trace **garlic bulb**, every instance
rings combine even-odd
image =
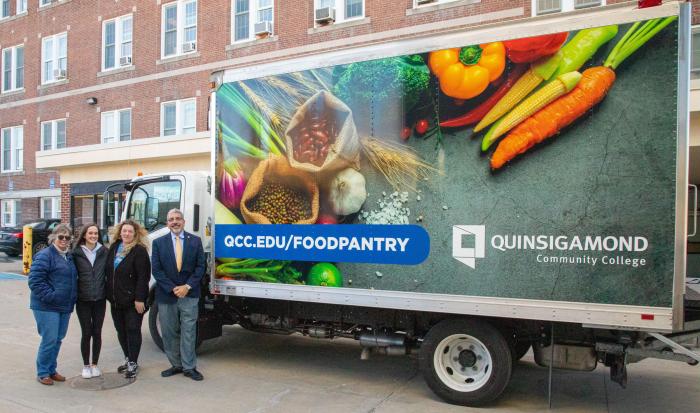
[[[338,215],[347,215],[355,213],[359,211],[365,201],[367,196],[364,176],[354,169],[349,168],[339,172],[334,178],[330,187],[330,202],[334,213]]]

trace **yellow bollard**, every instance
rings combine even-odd
[[[33,243],[32,238],[33,232],[31,226],[25,225],[23,228],[23,273],[28,276],[32,262]]]

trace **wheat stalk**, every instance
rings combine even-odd
[[[436,173],[442,174],[442,172],[422,160],[415,151],[404,145],[396,144],[385,139],[379,139],[372,137],[361,138],[362,149],[364,153],[371,165],[381,173],[395,190],[399,191],[407,188],[414,192],[417,192],[416,183],[421,180],[426,180]]]

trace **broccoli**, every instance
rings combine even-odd
[[[370,105],[372,101],[388,99],[403,99],[404,107],[407,111],[416,105],[424,92],[429,88],[430,73],[421,55],[411,55],[409,56],[397,57],[353,63],[343,67],[338,74],[338,79],[334,87],[334,94],[345,102],[360,105]]]

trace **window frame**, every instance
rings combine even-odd
[[[16,0],[16,15],[22,14],[27,12],[28,10],[28,0]],[[19,7],[23,5],[24,7],[22,10],[21,7]]]
[[[3,199],[1,202],[2,213],[0,218],[2,226],[8,228],[17,227],[21,221],[21,199]],[[13,207],[9,208],[10,212],[9,215],[11,219],[10,221],[5,221],[5,217],[8,210],[9,205]]]
[[[101,71],[104,72],[133,66],[133,53],[134,49],[133,44],[133,33],[134,29],[133,20],[133,13],[125,14],[102,22],[101,58]],[[114,42],[114,66],[109,68],[106,67],[106,47],[105,43],[106,39],[106,28],[109,23],[114,23],[115,27]],[[124,36],[123,23],[130,19],[131,21],[131,40],[128,42],[124,42]],[[131,55],[122,54],[122,47],[125,43],[131,43]],[[120,61],[122,57],[131,57],[132,61],[127,65],[121,65]]]
[[[455,2],[459,1],[461,0],[434,0],[431,2],[423,4],[418,4],[417,0],[413,0],[413,8],[420,8],[434,6],[439,4],[443,4]]]
[[[366,18],[366,0],[362,0],[362,15],[349,18],[345,17],[346,0],[332,0],[334,4],[335,11],[336,11],[334,24],[354,21],[359,20]],[[319,8],[320,0],[314,0],[314,23],[315,21],[315,10]],[[315,23],[317,27],[319,23]]]
[[[40,197],[40,219],[60,219],[61,209],[61,201],[60,197]],[[46,210],[45,207],[45,201],[51,200],[51,216],[47,217],[45,215]]]
[[[161,59],[171,58],[198,52],[199,48],[198,41],[198,30],[199,26],[198,22],[199,16],[199,0],[175,0],[161,5],[161,27],[160,31],[161,39],[161,48],[160,53]],[[194,50],[187,52],[183,52],[184,39],[185,35],[185,29],[192,26],[185,26],[186,6],[190,3],[196,3],[195,25],[195,38],[194,42],[196,46]],[[165,55],[165,38],[166,16],[165,9],[176,6],[176,21],[175,28],[176,36],[175,53]]]
[[[187,135],[195,134],[197,131],[197,98],[191,98],[161,102],[160,127],[160,137]],[[165,133],[165,111],[164,109],[166,105],[171,105],[175,103],[175,133],[167,135]],[[185,105],[191,102],[194,103],[194,125],[184,125]],[[194,127],[194,131],[190,132],[184,132],[185,129],[189,129]]]
[[[599,0],[599,4],[595,5],[593,4],[581,6],[575,6],[575,0],[560,0],[560,8],[557,10],[554,9],[550,10],[546,10],[543,12],[539,12],[538,7],[538,0],[532,0],[532,15],[535,16],[547,15],[548,14],[564,12],[568,12],[576,10],[580,10],[589,8],[606,6],[606,0]]]
[[[25,63],[24,44],[20,44],[14,46],[3,48],[0,52],[0,63],[1,67],[0,82],[0,87],[1,93],[13,92],[24,89],[24,73]],[[11,86],[9,89],[5,89],[5,51],[11,51],[11,81],[10,79]],[[17,78],[18,71],[17,60],[17,50],[21,48],[22,49],[23,59],[23,63],[21,67],[22,71],[22,85],[18,87]]]
[[[690,79],[695,80],[700,78],[700,45],[698,45],[698,55],[697,59],[698,66],[694,68],[693,64],[695,59],[695,54],[693,42],[693,39],[696,34],[700,37],[700,24],[691,26],[691,47],[690,70]]]
[[[105,112],[101,112],[101,143],[105,144],[129,141],[132,139],[132,134],[133,114],[131,108],[125,108]],[[129,135],[128,139],[122,139],[121,120],[121,114],[128,112],[129,114]],[[106,141],[106,137],[104,133],[105,129],[105,117],[112,115],[112,126],[114,133],[114,140]]]
[[[248,0],[249,4],[248,15],[248,36],[243,39],[236,40],[236,26],[235,22],[236,12],[235,8],[236,0],[231,0],[231,44],[245,43],[256,39],[254,24],[261,22],[257,20],[257,13],[264,9],[258,7],[258,0]],[[272,31],[271,36],[275,33],[275,0],[271,0],[271,4],[270,8],[272,12],[270,21],[272,25]],[[251,8],[251,2],[255,6]]]
[[[18,125],[14,126],[10,126],[0,129],[0,173],[21,172],[23,171],[23,155],[24,157],[23,146],[24,136],[23,129],[23,125]],[[5,169],[5,149],[4,144],[6,131],[10,132],[10,169]],[[18,141],[22,145],[17,145]],[[19,133],[19,140],[17,131]]]
[[[45,85],[69,79],[67,71],[68,67],[68,45],[67,32],[63,32],[48,36],[43,37],[41,41],[41,84]],[[47,61],[46,56],[46,43],[48,40],[52,40],[51,61],[51,69],[50,78],[47,79],[46,66]],[[65,59],[66,78],[58,80],[54,76],[54,70],[61,69],[60,64],[60,59]],[[65,56],[61,57],[60,44],[60,40],[65,36]]]
[[[67,147],[67,118],[61,118],[45,121],[40,122],[40,151],[46,151],[51,150],[62,149]],[[51,123],[51,144],[49,149],[45,148],[45,143],[44,125]],[[64,135],[65,141],[61,147],[58,147],[58,126],[59,122],[64,122]]]
[[[53,1],[54,0],[39,0],[39,8],[45,7],[51,5]]]

